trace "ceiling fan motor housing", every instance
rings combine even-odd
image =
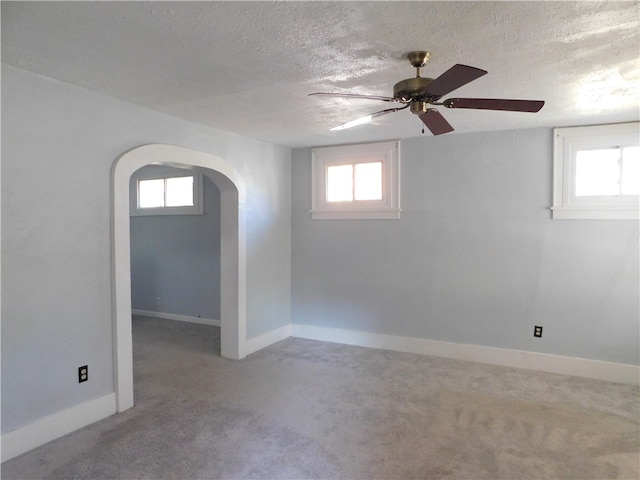
[[[431,53],[427,51],[414,51],[408,53],[407,58],[413,67],[417,69],[415,78],[406,79],[399,82],[394,85],[394,98],[402,99],[411,101],[411,112],[417,114],[424,113],[427,107],[425,101],[428,101],[424,94],[425,88],[434,80],[431,78],[424,78],[420,77],[420,69],[425,66],[431,57]]]
[[[417,99],[424,96],[424,89],[434,80],[431,78],[416,77],[403,80],[394,85],[394,98],[403,98],[409,100]]]

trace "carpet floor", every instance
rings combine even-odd
[[[560,375],[542,373],[447,359],[289,338],[237,362],[219,357],[219,328],[136,316],[133,323],[135,407],[56,440],[1,465],[3,479],[451,479],[639,479],[639,422],[640,406],[639,387]]]

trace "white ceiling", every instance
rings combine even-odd
[[[416,75],[405,57],[410,50],[429,50],[433,56],[421,75],[435,78],[456,63],[478,67],[490,73],[448,95],[460,97],[521,98],[547,101],[539,114],[440,109],[457,133],[518,128],[562,126],[638,120],[640,91],[639,2],[231,2],[6,2],[2,2],[2,62],[222,130],[290,147],[336,144],[421,136],[422,122],[406,110],[378,118],[374,124],[331,133],[329,127],[389,107],[388,103],[366,100],[307,97],[308,93],[319,91],[346,92],[391,96],[394,83]]]

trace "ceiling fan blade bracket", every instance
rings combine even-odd
[[[389,113],[395,113],[395,112],[409,108],[410,104],[408,104],[401,107],[396,107],[379,111],[372,114],[371,115],[372,119]]]
[[[375,112],[371,114],[342,124],[337,126],[330,129],[332,131],[341,130],[354,127],[358,125],[366,124],[370,123],[373,119],[387,114],[392,113],[408,108],[409,104],[400,107],[396,107],[383,110]]]
[[[315,92],[307,95],[310,96],[317,96],[326,97],[341,98],[358,99],[371,100],[391,102],[406,103],[406,99],[395,97],[390,97],[374,95],[354,94],[348,93],[326,92]]]

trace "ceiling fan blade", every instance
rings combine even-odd
[[[488,73],[487,71],[473,67],[460,64],[456,64],[434,80],[425,88],[423,92],[435,98],[436,100],[458,88]]]
[[[392,97],[370,95],[353,94],[345,93],[318,92],[317,92],[308,94],[308,96],[323,96],[328,97],[349,98],[375,100],[391,102],[398,102],[407,103],[400,99]]]
[[[420,118],[433,135],[439,135],[447,133],[452,132],[454,129],[440,113],[435,109],[429,109],[424,113],[419,115]]]
[[[409,107],[409,105],[404,106],[396,108],[392,108],[379,111],[371,114],[345,123],[337,126],[330,129],[332,131],[341,130],[353,127],[359,125],[369,123],[375,118],[384,115],[402,110]]]
[[[448,108],[478,109],[508,111],[525,112],[530,112],[534,113],[539,111],[544,105],[545,101],[529,100],[495,99],[473,98],[454,98],[443,101],[444,106]]]

